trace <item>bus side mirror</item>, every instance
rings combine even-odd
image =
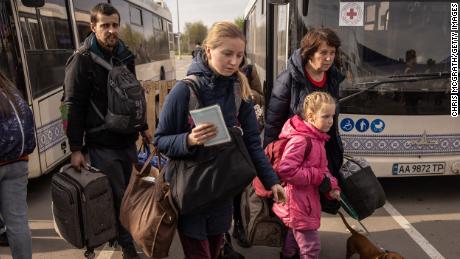
[[[24,6],[29,7],[43,7],[45,3],[45,1],[43,0],[21,0]]]

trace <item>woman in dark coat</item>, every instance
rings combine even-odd
[[[32,112],[27,102],[9,79],[0,73],[0,184],[0,214],[2,215],[6,229],[6,234],[13,258],[21,258],[28,259],[32,258],[32,250],[31,235],[28,223],[27,208],[28,159],[28,155],[32,153],[36,146],[33,116]]]
[[[256,118],[251,99],[251,92],[246,78],[238,69],[244,54],[245,42],[244,34],[231,22],[218,22],[211,28],[203,45],[203,52],[198,51],[186,75],[195,75],[198,79],[198,96],[204,107],[216,104],[220,106],[227,127],[240,126],[243,132],[243,140],[257,172],[265,187],[276,193],[275,200],[284,201],[284,190],[279,184],[279,180],[262,150]],[[192,127],[188,117],[190,92],[186,82],[178,81],[167,97],[161,114],[154,141],[155,146],[169,157],[179,159],[183,157],[192,156],[199,147],[216,136],[216,127],[210,123],[202,124]],[[224,233],[230,228],[232,217],[232,210],[233,196],[211,208],[192,215],[179,215],[178,230],[186,259],[215,259],[220,251]],[[237,81],[241,88],[241,97],[242,101],[240,107],[235,107],[235,95],[233,86]],[[172,176],[166,175],[167,180]]]
[[[287,69],[280,74],[275,82],[267,108],[265,121],[264,146],[277,139],[286,120],[302,111],[302,104],[305,96],[314,91],[325,91],[332,95],[335,99],[339,99],[339,85],[345,78],[334,65],[338,49],[340,46],[340,40],[333,30],[326,28],[311,29],[304,37],[301,42],[301,47],[294,52],[290,58]],[[332,137],[326,144],[326,151],[330,170],[333,175],[337,176],[343,160],[343,149],[338,130],[338,107],[337,109],[334,124],[328,134]]]

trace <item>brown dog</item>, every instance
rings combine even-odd
[[[339,210],[339,214],[348,230],[351,232],[352,236],[348,238],[347,243],[346,259],[349,259],[353,254],[357,253],[360,255],[360,259],[404,259],[404,257],[399,254],[395,252],[385,251],[377,247],[363,235],[359,233],[350,226],[345,219],[342,213]]]

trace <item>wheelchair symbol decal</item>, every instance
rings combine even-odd
[[[353,120],[349,118],[346,118],[341,121],[340,126],[343,131],[347,132],[351,131],[354,127],[354,122]]]

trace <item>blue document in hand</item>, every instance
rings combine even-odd
[[[208,123],[215,125],[217,129],[217,136],[205,143],[204,146],[211,146],[224,143],[231,141],[231,137],[226,126],[221,109],[219,105],[210,106],[190,111],[190,114],[195,124],[196,125]]]

